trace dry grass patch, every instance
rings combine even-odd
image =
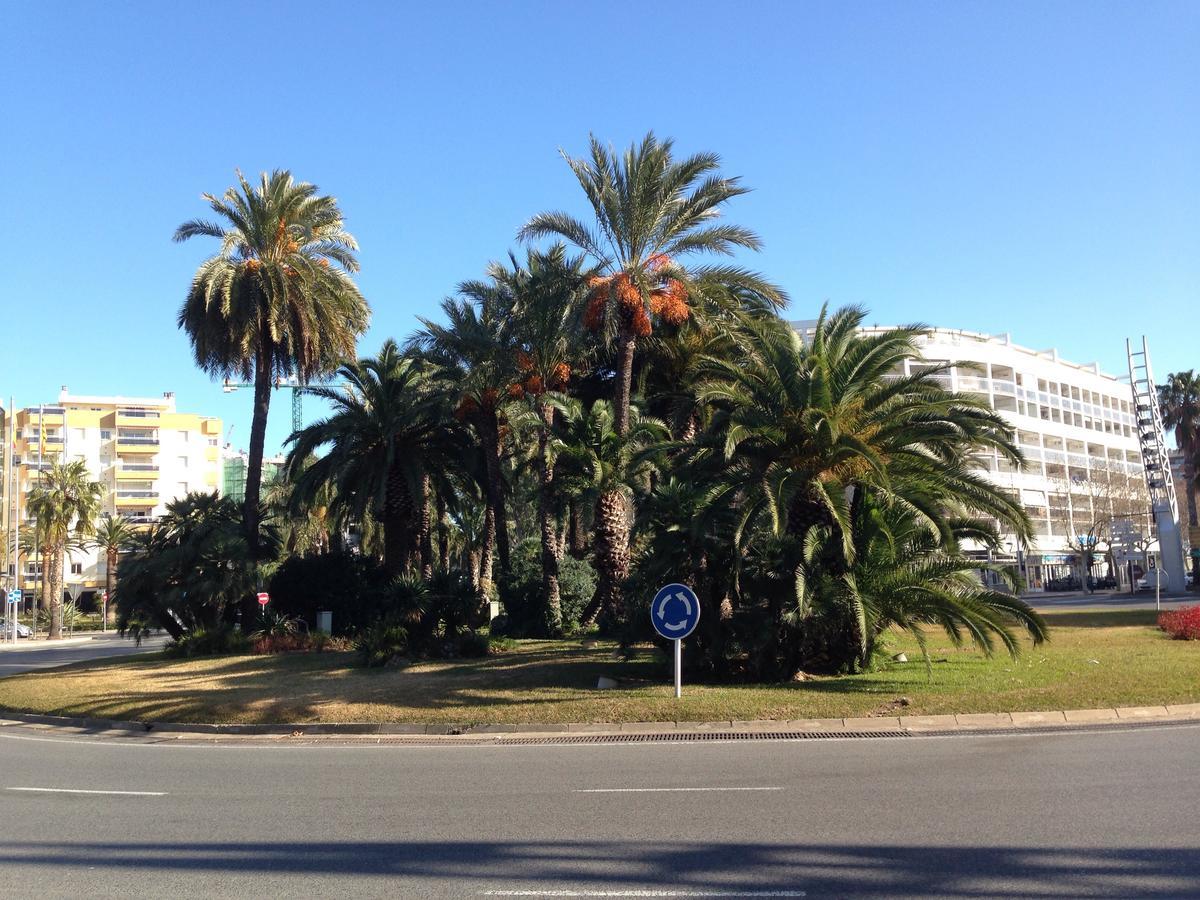
[[[929,678],[910,638],[894,637],[892,651],[907,653],[910,660],[864,676],[815,679],[790,685],[686,685],[682,701],[672,697],[668,662],[651,648],[639,649],[632,660],[613,659],[613,646],[602,642],[586,650],[579,642],[519,641],[517,649],[479,660],[425,662],[402,669],[367,670],[355,667],[353,653],[165,660],[157,657],[100,662],[0,679],[0,709],[122,719],[192,722],[422,722],[426,723],[611,722],[663,720],[800,719],[896,713],[898,697],[909,700],[902,713],[999,712],[1200,702],[1200,643],[1168,640],[1154,625],[1152,612],[1053,615],[1053,641],[1012,660],[1005,656],[990,660],[933,636],[933,675]],[[621,689],[600,692],[593,687],[601,674],[622,680]]]

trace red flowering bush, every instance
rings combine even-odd
[[[1185,640],[1200,640],[1200,605],[1160,613],[1158,624],[1161,629],[1174,639]]]

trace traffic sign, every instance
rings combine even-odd
[[[258,592],[257,595],[257,600],[260,606],[265,608],[269,602],[270,598],[269,593],[265,592]]]
[[[1156,569],[1156,558],[1154,554],[1150,554],[1148,557],[1148,567],[1151,571]]]
[[[8,590],[7,595],[8,602],[13,603],[18,603],[22,600],[23,594],[22,590],[18,588],[19,589],[12,589]]]
[[[651,616],[653,627],[662,637],[674,640],[680,640],[690,635],[697,625],[700,617],[700,605],[695,592],[684,584],[673,583],[665,586],[657,592],[651,605]]]

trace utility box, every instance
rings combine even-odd
[[[324,632],[328,634],[332,634],[332,612],[327,610],[317,612],[317,630]]]

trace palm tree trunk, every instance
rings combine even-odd
[[[510,550],[506,506],[502,473],[499,434],[499,424],[494,410],[485,410],[481,417],[483,426],[482,433],[486,475],[486,492],[488,501],[494,513],[495,544],[499,557],[501,571],[507,573],[510,565]]]
[[[450,566],[449,526],[445,498],[441,491],[435,491],[438,532],[438,554],[440,570],[448,573]]]
[[[629,542],[629,520],[626,499],[619,491],[607,491],[598,498],[595,513],[594,558],[599,577],[595,594],[585,613],[587,624],[591,624],[602,613],[609,625],[622,621],[625,614],[624,583],[629,574],[630,561]]]
[[[588,552],[587,537],[583,522],[583,512],[581,500],[577,498],[571,498],[568,502],[568,519],[569,523],[568,538],[568,546],[570,554],[577,559],[584,559]]]
[[[633,364],[636,345],[636,336],[622,332],[618,339],[617,375],[615,405],[615,420],[614,427],[618,435],[622,437],[628,435],[629,427]]]
[[[394,576],[410,570],[412,561],[412,527],[414,504],[407,480],[399,464],[393,463],[388,476],[383,514],[384,544],[383,560],[385,571]]]
[[[538,435],[540,468],[539,513],[540,518],[543,589],[547,630],[551,637],[561,636],[563,625],[559,579],[559,568],[556,523],[552,503],[554,469],[549,450],[549,431],[553,418],[553,407],[544,403],[539,405],[539,414],[542,421]]]
[[[421,487],[422,493],[419,515],[419,550],[421,577],[427,580],[433,577],[434,561],[432,543],[432,519],[430,489],[430,479],[428,473],[422,473]]]
[[[254,399],[247,465],[243,514],[246,537],[252,557],[257,558],[259,547],[259,507],[261,491],[262,464],[272,385],[271,380],[272,369],[270,348],[265,346],[257,352],[254,376]]]
[[[1196,474],[1195,460],[1196,456],[1194,448],[1185,449],[1184,464],[1184,477],[1186,485],[1186,499],[1189,528],[1196,526],[1198,522],[1197,500],[1196,493]],[[1200,583],[1200,559],[1193,554],[1191,559],[1193,576],[1193,585]]]
[[[496,533],[495,515],[492,507],[489,503],[485,508],[483,531],[480,550],[478,586],[480,597],[483,602],[490,601],[493,594],[493,581],[494,553]]]
[[[60,639],[62,635],[63,615],[62,592],[62,569],[64,549],[56,545],[52,548],[49,577],[50,603],[50,627],[48,639]]]
[[[112,624],[115,618],[113,614],[113,602],[115,589],[116,573],[119,558],[118,553],[115,549],[108,549],[106,558],[105,593],[106,597],[104,604],[105,624]]]

